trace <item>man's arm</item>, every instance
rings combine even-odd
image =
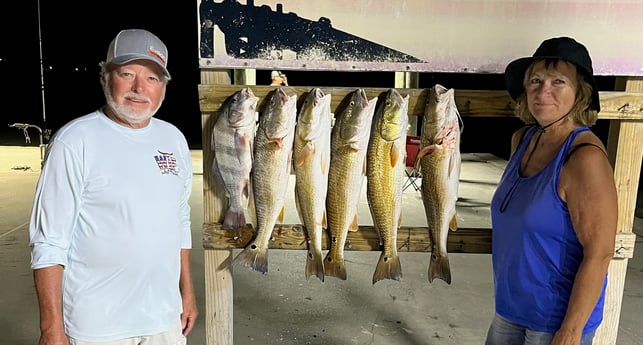
[[[33,271],[35,285],[38,301],[40,313],[40,329],[41,333],[39,345],[68,345],[68,340],[64,330],[62,312],[62,278],[63,268],[60,264],[38,269]]]
[[[198,313],[190,269],[190,249],[181,249],[181,268],[179,285],[182,299],[183,312],[181,318],[182,327],[184,337],[188,334],[194,326]]]

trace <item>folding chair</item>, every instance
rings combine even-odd
[[[412,185],[415,191],[419,191],[421,187],[421,172],[415,169],[414,164],[415,160],[420,148],[421,140],[421,136],[407,136],[406,141],[406,167],[405,171],[407,178],[404,183],[403,190],[405,190]],[[420,179],[419,183],[418,183],[417,179]]]

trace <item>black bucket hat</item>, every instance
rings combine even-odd
[[[534,61],[545,59],[559,59],[571,63],[576,66],[578,72],[582,74],[587,82],[592,86],[592,97],[590,109],[600,112],[600,103],[597,85],[593,73],[592,62],[590,56],[586,47],[570,37],[557,37],[543,41],[535,52],[532,57],[526,57],[517,59],[509,63],[505,70],[505,77],[506,87],[513,100],[516,100],[524,91],[523,81],[526,70]]]

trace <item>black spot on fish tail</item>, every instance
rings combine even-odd
[[[324,266],[322,257],[320,253],[316,254],[312,251],[308,251],[306,263],[305,276],[308,280],[310,276],[315,275],[323,282],[325,273],[324,270]]]
[[[373,275],[373,279],[372,283],[374,284],[379,281],[385,279],[397,280],[398,281],[402,279],[401,263],[397,254],[389,255],[382,253],[378,261],[375,271]]]
[[[448,256],[443,256],[431,254],[431,259],[429,264],[428,275],[428,279],[430,283],[436,278],[444,280],[447,284],[451,284],[451,276],[450,265],[449,261]]]
[[[232,263],[235,266],[242,266],[250,268],[263,274],[267,274],[268,268],[268,248],[260,248],[256,246],[255,242],[251,242],[242,252],[238,254],[235,258]]]
[[[347,273],[345,267],[345,262],[343,258],[339,258],[335,260],[328,254],[323,262],[325,275],[334,277],[338,278],[342,280],[347,280]]]

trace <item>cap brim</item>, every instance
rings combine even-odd
[[[527,57],[516,59],[508,64],[505,70],[505,80],[506,88],[511,97],[515,102],[524,91],[523,81],[525,73],[528,67],[536,60],[551,59],[557,59],[569,62],[575,65],[578,71],[584,75],[585,79],[592,87],[592,101],[589,108],[600,112],[600,100],[596,81],[593,75],[582,67],[572,61],[568,61],[560,56],[538,56],[536,57]]]
[[[135,60],[146,60],[154,62],[158,66],[159,66],[167,78],[171,80],[171,76],[169,72],[166,67],[161,64],[156,60],[147,55],[131,54],[122,55],[111,60],[110,63],[120,65],[128,63]]]

